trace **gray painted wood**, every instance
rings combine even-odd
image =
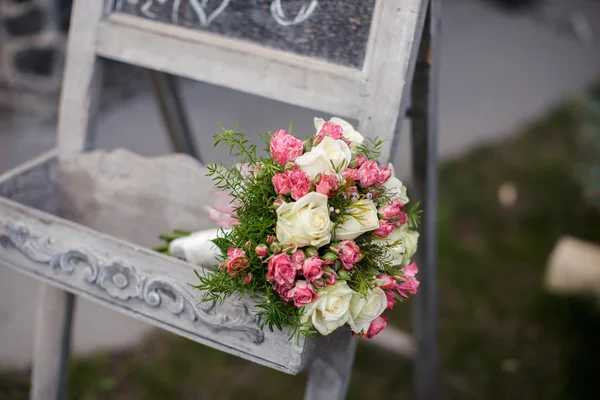
[[[70,154],[94,148],[94,120],[98,110],[102,84],[102,64],[94,52],[95,32],[94,28],[103,15],[103,6],[100,2],[74,1],[65,69],[59,110],[58,131],[58,153],[63,154]],[[55,392],[57,400],[65,391],[67,367],[56,370],[51,363],[38,362],[38,360],[52,360],[67,356],[70,352],[68,340],[57,342],[52,334],[46,336],[46,332],[70,332],[73,319],[65,317],[47,321],[51,325],[37,329],[32,381],[32,388],[43,388],[48,380],[54,377],[58,373],[63,375],[56,377],[56,385],[60,385]],[[75,298],[67,293],[61,293],[57,288],[46,288],[42,286],[37,313],[41,315],[55,313],[63,307],[62,315],[70,315],[74,306]],[[67,361],[63,360],[65,366]]]
[[[421,283],[415,303],[414,320],[414,328],[417,346],[417,359],[414,377],[416,396],[422,400],[433,400],[439,398],[437,370],[438,366],[437,353],[437,298],[436,245],[437,181],[437,115],[439,63],[439,39],[441,19],[440,9],[441,5],[439,0],[431,0],[427,12],[427,19],[419,52],[412,90],[412,109],[414,110],[412,119],[413,173],[416,197],[423,203],[423,217],[420,233],[420,243],[416,258],[419,267],[419,279]]]
[[[326,337],[322,338],[321,350],[310,364],[309,373],[304,399],[307,400],[340,400],[346,398],[352,370],[357,342],[357,339],[352,337],[349,327],[345,327],[338,330]]]
[[[103,5],[101,1],[87,1],[79,0],[74,1],[67,47],[67,54],[59,109],[58,130],[58,150],[60,154],[71,154],[92,149],[94,145],[94,134],[95,130],[94,121],[97,115],[102,87],[103,69],[103,63],[97,56],[95,51],[96,35],[96,28],[103,15]]]
[[[205,303],[198,304],[201,293],[188,287],[185,282],[196,283],[195,268],[202,273],[203,269],[91,229],[75,223],[6,199],[0,198],[0,263],[68,291],[100,303],[108,307],[198,342],[282,371],[295,374],[302,370],[320,344],[319,339],[289,341],[286,332],[260,331],[253,308],[254,302],[249,298],[232,299],[214,308]],[[140,209],[148,216],[155,212],[161,217],[170,212],[176,220],[185,220],[195,213],[195,205],[205,192],[193,189],[204,177],[205,170],[189,156],[176,155],[147,159],[125,151],[91,152],[60,162],[67,178],[75,170],[90,184],[75,188],[58,184],[63,197],[74,189],[91,195],[83,198],[87,208],[83,221],[89,226],[102,226],[107,230],[120,231],[122,227],[137,221],[137,227],[123,231],[122,235],[140,242],[150,241],[145,229],[160,229],[162,219],[140,218]],[[164,197],[157,196],[157,205],[145,205],[132,199],[148,199],[149,194],[156,191],[156,181],[169,175],[174,170],[179,171],[179,176],[171,179],[172,183],[163,188]],[[105,204],[120,204],[109,211],[122,225],[106,222],[108,214],[96,213]],[[73,217],[81,218],[77,211],[82,203],[76,203]],[[10,180],[23,179],[21,175],[9,174]],[[69,182],[84,182],[71,175]],[[122,197],[124,188],[130,193],[132,197]],[[123,165],[128,165],[129,172],[123,172]],[[5,178],[0,178],[1,185],[5,185]],[[185,188],[176,191],[178,184]]]
[[[367,54],[367,59],[364,69],[365,78],[368,83],[363,97],[364,103],[359,114],[359,131],[371,137],[378,136],[384,143],[381,159],[390,161],[391,147],[400,110],[402,96],[406,85],[410,85],[410,67],[413,62],[414,48],[419,46],[419,22],[424,11],[427,0],[402,1],[379,1],[377,5],[379,18],[372,26],[371,40]]]
[[[75,299],[73,294],[51,285],[42,285],[39,302],[45,302],[37,307],[37,319],[36,323],[37,333],[35,338],[33,359],[32,384],[30,395],[30,400],[66,399],[66,382],[70,356],[72,327]],[[60,352],[45,350],[48,345],[53,349],[60,349]]]

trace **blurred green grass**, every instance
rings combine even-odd
[[[600,317],[596,299],[552,296],[543,290],[542,281],[547,258],[557,239],[564,234],[600,242],[600,216],[586,204],[574,173],[577,160],[575,104],[567,104],[503,142],[478,148],[466,156],[443,164],[440,170],[439,249],[439,333],[441,390],[445,399],[600,399],[600,387],[595,380],[600,362]],[[157,332],[131,350],[76,358],[72,363],[69,385],[69,399],[302,399],[306,375],[288,376],[227,355],[164,332]],[[411,362],[361,344],[358,351],[348,399],[413,399]],[[28,391],[28,372],[0,372],[0,399],[26,399]],[[511,182],[518,190],[518,199],[512,207],[502,207],[498,200],[498,189],[505,182]],[[390,320],[396,325],[409,329],[411,303],[398,305]]]

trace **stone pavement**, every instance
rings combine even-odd
[[[565,97],[579,93],[589,84],[600,77],[600,3],[586,0],[571,1],[581,7],[596,29],[597,42],[587,47],[534,23],[526,16],[505,13],[476,0],[445,1],[440,84],[440,130],[439,153],[442,158],[456,157],[477,144],[501,139],[525,123],[541,115]],[[249,95],[205,84],[186,81],[183,86],[188,109],[205,159],[226,159],[224,152],[212,147],[212,134],[218,130],[218,122],[228,127],[238,122],[245,132],[261,132],[287,126],[290,120],[295,122],[295,130],[309,132],[312,128],[312,117],[321,114]],[[34,331],[37,283],[15,272],[0,268],[0,365],[25,366],[30,362]],[[99,146],[104,148],[125,147],[145,155],[168,153],[169,149],[152,97],[146,92],[105,111],[99,121]],[[85,352],[134,344],[149,330],[148,326],[109,311],[85,301],[79,301],[74,332],[75,351]],[[53,147],[55,142],[55,127],[30,125],[0,131],[0,172]],[[395,163],[402,177],[409,175],[410,155],[408,137],[404,133],[400,152]]]

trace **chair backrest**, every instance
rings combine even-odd
[[[268,2],[249,1],[244,5],[228,0],[144,0],[130,1],[120,0],[92,1],[78,0],[74,5],[60,112],[59,135],[59,155],[93,149],[93,124],[101,78],[102,64],[98,62],[98,56],[206,82],[359,121],[359,130],[368,136],[377,136],[385,141],[383,159],[388,160],[398,116],[404,114],[402,99],[409,86],[416,58],[427,0],[386,1],[382,0],[275,0]]]

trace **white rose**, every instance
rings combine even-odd
[[[381,288],[378,287],[371,290],[366,297],[356,291],[350,303],[350,313],[351,317],[348,322],[354,332],[358,334],[362,332],[367,332],[372,321],[383,313],[387,307],[387,299],[385,293]]]
[[[405,225],[400,228],[396,229],[389,234],[387,238],[383,239],[376,239],[375,242],[379,242],[387,244],[398,243],[390,249],[392,257],[390,264],[394,266],[405,266],[409,264],[411,259],[416,252],[417,248],[419,234],[417,231],[410,229]]]
[[[353,148],[363,143],[365,138],[357,131],[354,128],[351,124],[344,120],[340,118],[335,117],[330,119],[330,122],[334,123],[338,125],[342,128],[343,134],[343,138],[351,142],[351,147]],[[315,118],[314,120],[315,128],[318,134],[325,122],[322,118]]]
[[[307,194],[295,202],[288,203],[284,203],[277,208],[277,223],[276,227],[277,239],[281,244],[293,244],[298,247],[311,246],[320,247],[331,242],[331,233],[334,225],[329,217],[327,196],[320,193],[312,192]]]
[[[330,137],[325,137],[319,144],[310,151],[295,159],[295,163],[299,166],[299,168],[306,172],[312,180],[320,173],[331,174],[341,172],[347,167],[351,160],[351,151],[347,144],[342,140],[336,140]]]
[[[396,179],[394,168],[390,162],[388,166],[391,169],[392,175],[384,185],[384,187],[389,194],[393,197],[397,198],[401,202],[406,205],[409,201],[407,194],[407,189],[397,177]]]
[[[377,209],[373,201],[366,199],[362,199],[350,205],[350,212],[346,220],[337,226],[335,230],[335,234],[336,240],[352,240],[364,233],[379,228],[379,221]]]
[[[355,293],[347,284],[345,281],[338,281],[333,285],[323,287],[317,291],[318,300],[303,306],[303,312],[301,316],[301,322],[304,326],[308,327],[312,326],[323,335],[327,335],[348,322],[350,318],[350,303]]]

